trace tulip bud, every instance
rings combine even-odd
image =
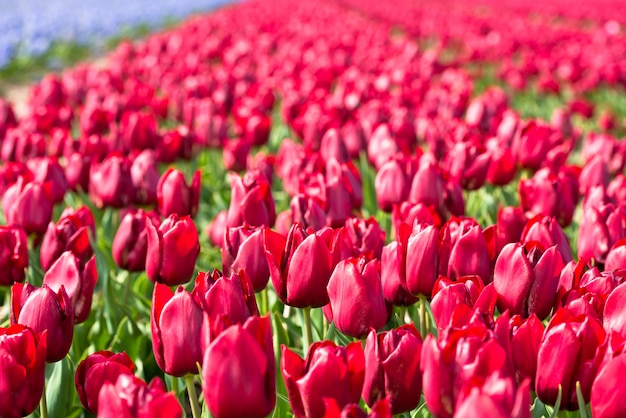
[[[466,391],[468,392],[462,400],[460,400],[454,416],[466,418],[474,417],[482,415],[485,411],[489,411],[490,416],[501,418],[531,418],[529,407],[530,401],[530,386],[528,380],[523,381],[516,390],[513,378],[507,377],[502,377],[499,372],[495,372],[488,377],[484,382],[478,383]]]
[[[223,276],[217,269],[211,273],[205,272],[200,272],[196,278],[194,289],[198,292],[198,296],[203,303],[203,308],[210,318],[224,317],[228,319],[228,323],[243,323],[251,316],[258,316],[259,313],[252,283],[247,275],[243,270],[238,273],[233,273],[231,277]]]
[[[536,215],[553,216],[557,219],[560,225],[564,227],[571,223],[574,211],[579,197],[577,180],[562,170],[557,173],[552,172],[549,168],[545,168],[538,171],[531,179],[525,180],[521,180],[519,184],[519,191],[521,206],[524,210],[529,218]]]
[[[494,272],[494,287],[498,295],[498,307],[501,312],[508,310],[513,315],[520,315],[525,317],[535,313],[540,320],[545,319],[550,313],[554,304],[560,275],[564,265],[555,245],[545,250],[537,243],[529,243],[525,245],[518,243],[512,243],[506,245],[502,250],[496,262]]]
[[[114,238],[112,246],[112,255],[115,262],[118,266],[129,271],[136,272],[145,271],[148,241],[148,231],[146,225],[147,222],[151,222],[155,227],[159,224],[159,217],[153,212],[147,213],[140,209],[128,211],[124,216]]]
[[[206,235],[208,235],[209,241],[214,247],[222,247],[224,244],[224,235],[226,231],[227,225],[227,211],[223,210],[216,215],[214,219],[210,222],[206,229]]]
[[[342,408],[351,403],[357,403],[360,398],[365,376],[365,363],[363,351],[360,343],[350,343],[346,347],[338,346],[328,340],[312,344],[309,349],[305,361],[285,346],[281,346],[282,357],[280,367],[285,383],[290,404],[296,418],[323,418],[325,413],[324,399],[334,399],[338,408]]]
[[[484,146],[479,141],[469,141],[467,142],[459,142],[454,145],[451,150],[447,153],[444,166],[450,174],[451,178],[459,182],[464,189],[469,190],[476,190],[484,185],[491,160],[491,154],[485,150]]]
[[[240,227],[227,228],[222,249],[222,267],[225,275],[229,275],[233,272],[238,272],[243,269],[254,285],[254,292],[262,291],[266,286],[270,276],[263,243],[263,230],[260,228],[252,228],[245,226]]]
[[[314,231],[318,231],[327,225],[326,214],[316,199],[307,196],[303,194],[299,194],[293,197],[290,204],[292,223],[297,222],[301,223],[305,229],[311,228]]]
[[[271,414],[276,402],[276,369],[272,338],[271,322],[268,316],[261,318],[252,316],[243,325],[236,324],[226,329],[210,344],[204,355],[202,371],[203,393],[209,412],[216,418],[243,416],[260,418]],[[242,395],[246,397],[242,403]],[[216,386],[222,390],[216,391]]]
[[[529,379],[531,386],[534,388],[537,368],[537,359],[539,348],[544,331],[544,327],[541,321],[532,313],[525,321],[519,316],[515,316],[511,318],[511,328],[512,332],[511,339],[511,353],[518,381]]]
[[[92,165],[90,174],[89,191],[90,196],[95,205],[99,208],[109,207],[120,208],[125,207],[133,201],[135,193],[128,159],[118,154],[111,154],[101,163],[96,165]]]
[[[59,257],[45,274],[43,280],[43,284],[48,285],[53,292],[58,292],[62,286],[64,287],[71,301],[74,313],[75,321],[77,324],[86,321],[91,310],[92,301],[94,289],[98,279],[95,256],[92,256],[84,265],[75,255],[68,251],[66,251]]]
[[[51,184],[52,198],[55,203],[62,202],[68,187],[65,175],[63,169],[59,164],[57,160],[49,157],[30,159],[27,164],[34,176],[33,181],[42,184],[48,182]]]
[[[91,246],[89,233],[93,226],[93,216],[87,207],[80,208],[80,213],[73,213],[61,216],[57,224],[50,222],[47,230],[42,242],[40,252],[40,258],[42,267],[46,272],[64,251],[69,251],[75,255],[82,264],[93,255],[93,250]]]
[[[517,131],[512,143],[512,151],[519,164],[524,168],[528,168],[532,170],[538,170],[542,164],[547,153],[554,146],[552,136],[554,132],[550,126],[542,122],[536,121],[527,121],[522,128]]]
[[[75,380],[75,386],[81,402],[84,408],[94,415],[98,410],[98,398],[100,390],[105,383],[115,383],[119,375],[124,374],[133,375],[134,369],[134,364],[128,355],[124,352],[120,353],[116,353],[109,351],[99,351],[82,360],[76,369]]]
[[[626,394],[624,387],[620,385],[616,385],[616,382],[620,382],[626,372],[626,353],[622,353],[609,361],[599,372],[595,378],[591,391],[591,407],[592,417],[599,418],[619,417],[626,416],[626,405],[623,401]]]
[[[154,205],[157,201],[157,184],[159,180],[159,174],[154,151],[146,149],[134,158],[130,168],[131,179],[135,193],[133,200],[135,204],[142,205]]]
[[[39,403],[43,393],[45,378],[47,340],[45,331],[41,334],[36,333],[32,329],[22,325],[14,324],[7,328],[0,328],[0,356],[2,360],[0,378],[0,416],[7,417],[19,417],[26,416],[33,412]]]
[[[365,256],[368,260],[381,258],[383,247],[385,243],[385,233],[378,222],[373,216],[365,220],[357,218],[350,218],[346,220],[344,229],[346,238],[346,242],[350,247],[352,256],[358,257]]]
[[[491,265],[486,240],[479,225],[472,218],[453,218],[446,223],[440,232],[440,237],[439,258],[438,265],[440,274],[453,279],[464,276],[477,275],[481,277],[483,283],[487,284],[491,282]]]
[[[115,382],[104,382],[98,397],[98,406],[97,417],[104,418],[134,417],[183,418],[183,410],[178,401],[175,394],[166,390],[162,380],[157,377],[153,379],[149,385],[141,379],[130,374],[121,373]]]
[[[48,342],[46,353],[46,361],[50,363],[62,360],[67,354],[72,343],[74,327],[74,314],[71,301],[63,286],[56,293],[45,284],[40,288],[27,284],[15,283],[11,289],[11,323],[25,325],[31,328],[36,333],[47,332]]]
[[[522,233],[521,240],[522,243],[528,243],[534,241],[539,242],[543,248],[549,248],[556,245],[559,252],[561,254],[563,263],[567,263],[573,260],[571,248],[568,240],[562,228],[560,227],[555,218],[538,215],[528,221]]]
[[[201,304],[196,292],[189,293],[180,285],[174,294],[168,286],[156,283],[154,289],[151,314],[152,344],[155,358],[158,365],[164,372],[173,376],[181,377],[187,374],[198,374],[197,364],[202,361],[201,336],[203,321],[203,312]],[[184,317],[184,323],[180,322]]]
[[[610,249],[621,239],[626,237],[626,206],[621,205],[616,208],[611,204],[595,207],[590,207],[585,210],[578,233],[578,256],[587,260],[594,260],[599,263],[604,262]]]
[[[154,149],[157,141],[157,125],[156,120],[153,114],[143,111],[139,112],[131,111],[127,111],[122,115],[122,119],[120,123],[120,132],[121,140],[126,150],[135,150]]]
[[[284,236],[265,228],[263,238],[266,258],[272,283],[281,301],[291,306],[302,308],[325,306],[329,301],[328,293],[326,289],[334,267],[333,258],[333,231],[328,227],[308,236],[300,224],[296,223],[291,228],[286,241]]]
[[[410,294],[417,296],[421,294],[428,297],[431,295],[436,278],[437,279],[438,259],[440,232],[435,226],[417,223],[416,222],[410,236],[408,236],[406,243],[405,269],[406,273],[404,280],[405,287]]]
[[[173,168],[169,168],[161,177],[158,182],[157,189],[158,210],[161,215],[166,217],[174,213],[181,217],[189,215],[194,218],[198,209],[200,193],[201,179],[200,171],[196,171],[191,185],[187,186],[183,173]]]
[[[148,232],[147,241],[146,272],[151,281],[174,286],[186,283],[191,279],[200,249],[197,230],[189,215],[181,218],[175,214],[171,214],[158,228],[150,222],[146,222],[146,227]]]
[[[334,321],[338,329],[345,334],[358,338],[366,334],[370,328],[377,330],[381,329],[387,321],[387,314],[380,275],[380,264],[378,260],[367,261],[364,257],[358,259],[352,257],[338,263],[331,276],[327,287],[330,304],[324,307],[324,313],[329,321]]]
[[[25,278],[25,270],[29,265],[28,240],[26,234],[22,228],[15,226],[0,226],[0,269],[3,273],[0,277],[0,286],[9,286],[16,282],[23,282]]]
[[[393,159],[384,163],[376,175],[375,182],[376,197],[378,205],[383,211],[390,212],[394,204],[399,204],[407,200],[411,186],[409,174],[398,159]]]
[[[420,357],[422,346],[422,338],[412,323],[381,334],[377,336],[375,331],[371,330],[367,338],[364,353],[366,370],[362,396],[368,406],[373,407],[376,402],[386,398],[389,400],[393,415],[409,411],[417,407],[420,399],[417,394],[421,393],[422,377],[420,370]]]
[[[80,190],[86,192],[89,190],[90,172],[92,158],[77,152],[73,152],[67,159],[67,163],[65,167],[65,174],[69,190],[76,191]]]
[[[544,334],[539,348],[537,364],[537,373],[535,389],[538,397],[544,403],[554,405],[561,386],[561,408],[565,410],[578,410],[578,405],[576,385],[579,383],[585,403],[589,402],[591,388],[601,357],[596,355],[598,348],[604,340],[606,333],[599,322],[592,317],[580,316],[575,316],[566,308],[561,308],[553,316]]]
[[[251,171],[246,173],[243,179],[239,176],[235,174],[230,174],[231,192],[231,201],[227,217],[227,226],[239,226],[245,223],[251,226],[271,226],[275,223],[276,215],[275,208],[271,190],[271,186],[266,178],[258,171]]]
[[[398,239],[397,241],[393,241],[383,248],[381,259],[381,281],[383,290],[383,294],[386,302],[395,306],[409,306],[417,302],[418,298],[408,293],[405,287],[405,271],[404,261],[406,257],[406,240]],[[409,227],[405,224],[407,230]]]
[[[8,225],[17,225],[22,227],[27,234],[43,234],[46,230],[47,226],[51,219],[54,203],[54,199],[51,183],[47,182],[42,184],[33,182],[27,183],[21,178],[6,190],[2,197],[2,208]]]
[[[451,327],[461,327],[470,323],[475,316],[485,314],[492,318],[495,307],[495,292],[494,295],[494,305],[491,304],[491,292],[493,292],[492,286],[486,288],[479,276],[467,276],[459,278],[457,281],[452,281],[444,276],[440,276],[434,286],[432,300],[430,305],[437,328],[442,331]]]

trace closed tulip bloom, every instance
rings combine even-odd
[[[503,378],[512,377],[512,372],[508,364],[507,352],[488,329],[482,324],[476,324],[457,329],[452,328],[448,333],[443,333],[439,340],[432,334],[428,335],[424,341],[421,356],[421,368],[423,375],[423,391],[426,404],[430,412],[437,417],[450,418],[454,415],[463,395],[469,391],[476,381],[486,380],[489,376],[496,372],[500,373]]]
[[[349,404],[341,408],[338,406],[337,401],[333,398],[325,398],[324,403],[326,410],[323,418],[392,418],[393,414],[392,414],[389,400],[385,398],[375,403],[371,408],[369,414],[364,411],[355,403]]]
[[[326,196],[326,206],[327,224],[334,228],[342,227],[345,222],[351,215],[354,210],[360,210],[363,202],[363,197],[362,184],[359,172],[354,164],[350,161],[346,163],[340,163],[334,159],[326,162],[325,184]]]
[[[227,211],[223,210],[222,209],[208,225],[205,231],[210,243],[215,247],[222,247],[224,243],[224,235],[226,231],[227,225]]]
[[[157,193],[158,211],[162,216],[166,217],[172,214],[176,214],[182,217],[188,215],[193,218],[197,213],[199,202],[201,182],[201,175],[199,170],[195,172],[191,185],[188,186],[185,180],[184,174],[178,170],[170,168],[161,177],[158,182],[157,189]]]
[[[321,418],[325,416],[325,399],[333,399],[339,409],[343,409],[347,404],[358,403],[360,398],[365,376],[365,363],[363,351],[360,342],[350,343],[346,347],[338,346],[328,340],[311,344],[305,360],[301,358],[284,345],[281,346],[282,357],[280,367],[285,383],[290,404],[296,418]]]
[[[385,232],[374,217],[367,218],[369,219],[351,218],[346,220],[344,228],[347,243],[351,249],[351,253],[354,257],[364,256],[369,260],[376,258],[380,259],[385,242]]]
[[[42,183],[51,182],[52,198],[55,203],[63,201],[64,196],[68,188],[67,182],[63,168],[60,165],[57,160],[50,157],[30,159],[27,164],[34,176],[33,180],[38,183],[44,184]]]
[[[511,353],[518,381],[522,381],[528,378],[532,387],[534,387],[537,368],[537,360],[539,348],[544,331],[544,326],[536,315],[532,314],[525,320],[518,316],[511,317]]]
[[[561,271],[565,265],[555,245],[544,251],[539,243],[529,243],[525,245],[518,243],[512,243],[506,245],[502,250],[495,264],[494,277],[494,287],[498,295],[498,307],[501,312],[508,310],[513,315],[519,315],[526,317],[534,313],[541,321],[548,316],[554,305]]]
[[[71,301],[63,286],[56,293],[45,284],[40,288],[27,284],[15,283],[11,289],[11,323],[24,325],[30,327],[36,333],[47,332],[48,340],[46,355],[46,362],[52,363],[62,360],[67,354],[72,343],[74,327],[74,314]]]
[[[578,233],[578,256],[587,260],[594,260],[598,263],[604,263],[609,252],[613,245],[621,239],[626,237],[626,206],[622,205],[616,207],[612,204],[608,204],[597,207],[589,207],[584,210],[584,215],[580,223],[580,227]]]
[[[521,242],[524,243],[535,241],[539,242],[543,248],[549,248],[556,245],[559,252],[561,254],[563,263],[568,263],[573,260],[571,247],[568,239],[563,230],[554,217],[544,216],[538,215],[528,221],[522,233]]]
[[[457,142],[447,154],[444,166],[447,170],[452,178],[458,181],[465,190],[476,190],[483,186],[485,183],[491,160],[491,155],[479,141]]]
[[[223,147],[222,157],[224,169],[230,171],[242,171],[246,170],[248,158],[253,144],[244,138],[235,138],[227,140]]]
[[[450,327],[461,327],[468,324],[475,315],[484,313],[493,315],[493,309],[491,306],[491,292],[495,301],[495,293],[492,287],[486,288],[479,276],[464,276],[455,281],[450,280],[444,276],[440,276],[434,286],[432,300],[430,305],[435,323],[438,329],[442,331]]]
[[[422,377],[420,369],[420,358],[422,346],[422,338],[413,324],[407,324],[377,336],[375,331],[371,330],[367,338],[364,352],[365,360],[365,378],[362,395],[368,406],[373,407],[375,403],[385,398],[389,400],[393,414],[400,414],[416,408],[419,403],[422,383]]]
[[[326,288],[334,268],[333,257],[333,251],[334,233],[329,227],[308,236],[300,224],[296,223],[291,228],[286,240],[283,236],[268,229],[264,230],[264,242],[266,258],[272,283],[281,301],[291,306],[302,308],[323,306],[330,302]]]
[[[203,311],[211,318],[223,317],[227,318],[229,323],[243,323],[251,316],[258,316],[259,314],[253,287],[251,282],[245,271],[240,271],[229,276],[223,276],[217,269],[211,273],[205,272],[200,272],[196,278],[194,289],[203,303]]]
[[[549,125],[539,121],[527,121],[521,129],[517,130],[512,143],[512,150],[515,157],[521,167],[533,170],[538,170],[544,161],[546,154],[555,146],[553,136],[555,132]]]
[[[612,359],[600,370],[595,379],[591,391],[591,410],[593,418],[618,418],[626,416],[626,403],[623,402],[626,393],[624,386],[615,383],[620,382],[626,372],[626,353],[622,353]]]
[[[154,212],[147,213],[140,209],[132,209],[125,214],[115,235],[112,246],[112,255],[115,262],[118,266],[132,272],[140,272],[145,271],[148,241],[148,231],[145,223],[150,222],[156,226],[159,222],[158,216]]]
[[[574,211],[579,198],[578,185],[577,180],[563,170],[555,173],[548,168],[540,169],[531,179],[519,181],[519,191],[521,206],[524,210],[529,218],[536,215],[554,216],[562,227],[566,227],[571,223]]]
[[[394,204],[400,204],[408,199],[411,183],[411,179],[406,171],[402,166],[402,162],[396,159],[393,159],[384,163],[376,175],[375,182],[375,187],[378,206],[384,211],[390,212]]]
[[[586,162],[581,171],[579,176],[580,190],[580,194],[584,196],[594,187],[601,186],[605,188],[608,187],[610,179],[607,164],[601,155],[594,155]]]
[[[246,223],[251,226],[272,226],[276,219],[276,213],[271,190],[271,184],[259,170],[254,170],[246,173],[243,179],[239,176],[235,174],[230,174],[231,194],[231,201],[227,217],[227,225],[232,227],[242,225]]]
[[[0,286],[9,286],[16,282],[23,282],[25,278],[25,271],[29,264],[28,239],[25,232],[21,227],[13,226],[0,226],[0,269],[3,273],[0,277]]]
[[[146,149],[134,158],[130,168],[131,179],[135,193],[133,203],[140,205],[154,205],[157,201],[157,186],[159,179],[159,174],[154,150]]]
[[[480,227],[475,220],[468,218],[451,218],[440,231],[439,262],[438,260],[439,273],[453,279],[464,276],[477,275],[481,277],[483,283],[487,284],[491,282],[491,264],[486,240]]]
[[[222,249],[222,267],[224,274],[228,276],[233,272],[238,272],[244,270],[252,282],[255,292],[263,290],[267,285],[270,275],[264,249],[263,238],[263,230],[260,228],[254,228],[243,226],[241,227],[227,228]]]
[[[522,233],[527,221],[522,208],[509,206],[498,209],[497,220],[497,229],[498,241],[501,247],[509,243],[520,241]]]
[[[433,225],[429,225],[416,222],[411,233],[406,242],[405,275],[405,287],[409,293],[415,296],[422,294],[428,297],[432,294],[434,284],[437,278],[439,245],[440,235],[439,230]],[[401,233],[399,238],[402,238]]]
[[[0,328],[0,357],[2,361],[0,365],[0,415],[4,417],[21,417],[26,416],[33,412],[39,403],[43,393],[45,377],[47,342],[46,333],[40,334],[36,333],[32,329],[22,325],[14,324],[7,328]]]
[[[562,389],[561,408],[565,410],[578,410],[576,383],[580,382],[581,390],[585,403],[589,402],[591,388],[601,357],[596,354],[598,348],[604,340],[606,333],[601,324],[594,318],[581,315],[575,316],[566,308],[561,308],[553,316],[545,332],[538,352],[536,384],[535,388],[538,398],[546,404],[554,405],[557,399],[560,385]]]
[[[83,264],[73,253],[66,251],[59,257],[44,275],[43,284],[47,285],[52,291],[58,292],[63,285],[71,301],[74,313],[74,317],[77,324],[86,321],[90,313],[94,289],[98,279],[98,274],[95,256],[93,256]]]
[[[145,222],[148,233],[146,264],[146,272],[151,281],[173,286],[183,284],[189,281],[193,274],[200,249],[197,230],[195,225],[189,216],[181,217],[172,213],[158,228],[150,222]]]
[[[406,240],[398,239],[397,241],[393,241],[383,248],[381,259],[381,281],[383,290],[383,294],[386,302],[395,306],[409,306],[417,302],[418,298],[410,294],[405,288],[404,269],[404,261],[406,257]],[[408,225],[404,224],[406,230],[409,229]],[[407,235],[411,231],[406,231]]]
[[[338,263],[330,278],[327,288],[330,304],[325,307],[324,313],[330,321],[334,321],[338,329],[345,334],[358,338],[366,334],[370,328],[377,330],[381,329],[387,321],[387,314],[380,275],[379,260],[366,261],[365,257],[357,258],[352,257]]]
[[[157,283],[154,287],[151,315],[152,345],[157,365],[166,373],[179,378],[187,374],[198,374],[197,364],[202,362],[201,336],[203,321],[203,315],[202,304],[196,291],[189,293],[180,285],[175,293],[167,286]]]
[[[514,179],[517,172],[517,166],[511,150],[507,144],[495,137],[488,140],[486,144],[487,150],[491,157],[489,167],[487,173],[487,181],[493,185],[507,185]]]
[[[290,205],[292,223],[297,222],[301,223],[305,229],[311,228],[314,231],[318,231],[327,225],[326,214],[319,202],[313,198],[300,193],[292,198]]]
[[[444,197],[445,185],[445,181],[434,157],[425,154],[420,160],[418,169],[413,179],[409,195],[409,199],[411,203],[421,203],[427,206],[433,206],[440,216],[446,215]],[[442,217],[447,219],[447,215]]]
[[[124,374],[133,375],[134,371],[134,365],[131,359],[125,352],[119,353],[115,353],[111,351],[99,351],[88,356],[80,362],[76,370],[74,382],[81,403],[86,410],[95,415],[98,410],[98,399],[100,390],[105,383],[115,383],[119,375]]]
[[[455,412],[454,416],[458,418],[471,418],[480,416],[488,410],[490,416],[496,418],[530,418],[530,386],[528,380],[523,381],[516,389],[513,379],[509,377],[505,378],[501,377],[500,373],[496,372],[491,375],[483,382],[471,388],[465,398],[461,401]]]
[[[2,208],[8,225],[17,225],[23,228],[27,234],[44,234],[51,219],[54,203],[54,198],[51,183],[47,182],[42,184],[33,182],[27,183],[21,178],[6,190],[2,197]]]
[[[203,361],[202,376],[204,398],[209,411],[215,418],[234,417],[264,417],[271,413],[276,403],[276,369],[272,338],[271,322],[269,316],[264,317],[252,317],[243,324],[236,324],[228,328],[217,337],[206,350]]]
[[[614,288],[612,292],[608,295],[604,309],[604,317],[603,324],[607,332],[616,332],[626,339],[626,315],[624,314],[623,305],[626,298],[626,284],[623,283]]]
[[[122,119],[120,123],[120,133],[122,144],[126,150],[135,150],[154,149],[158,138],[157,131],[157,123],[154,115],[145,111],[135,112],[137,111],[127,111],[122,115]]]
[[[64,251],[69,251],[77,257],[81,263],[85,262],[93,255],[93,251],[90,241],[90,235],[91,225],[84,223],[80,214],[68,214],[60,218],[56,225],[51,221],[41,244],[40,255],[41,264],[44,271],[48,270]],[[91,219],[94,219],[90,211]],[[88,211],[90,209],[84,208]]]
[[[157,377],[152,380],[150,384],[131,374],[121,373],[115,382],[104,382],[98,397],[98,407],[97,416],[101,418],[183,418],[183,410],[173,392],[167,392],[163,381]]]
[[[607,254],[604,266],[605,270],[610,271],[618,270],[622,269],[626,269],[626,237],[616,242],[612,247]]]
[[[110,154],[101,164],[91,166],[89,189],[89,194],[95,205],[99,208],[109,207],[122,208],[127,206],[134,201],[134,188],[128,159],[118,154]]]

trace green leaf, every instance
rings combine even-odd
[[[579,409],[579,417],[582,418],[587,418],[587,415],[586,402],[582,393],[581,386],[579,381],[577,381],[576,384],[576,390],[577,398]]]
[[[46,394],[49,417],[65,417],[69,415],[72,406],[74,402],[75,389],[74,388],[74,369],[68,356],[62,360],[46,366]]]

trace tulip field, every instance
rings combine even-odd
[[[539,4],[517,0],[394,0],[248,0],[193,17],[136,41],[122,41],[97,65],[87,62],[44,75],[31,89],[24,111],[0,97],[0,417],[275,417],[279,418],[626,417],[626,250],[626,9],[620,0],[548,0]]]

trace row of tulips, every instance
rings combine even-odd
[[[626,413],[617,379],[626,365],[626,322],[624,314],[626,251],[625,148],[610,125],[601,133],[581,133],[578,115],[589,110],[583,96],[568,107],[555,109],[550,120],[523,118],[500,86],[476,93],[468,64],[490,60],[490,49],[514,61],[510,45],[524,45],[523,62],[538,61],[531,35],[522,30],[494,32],[503,23],[494,14],[501,10],[519,18],[517,9],[491,3],[489,17],[469,18],[460,3],[459,30],[443,26],[435,34],[443,42],[426,49],[422,44],[443,18],[436,8],[401,1],[394,8],[380,2],[359,1],[359,14],[344,7],[352,1],[252,1],[198,17],[135,44],[123,43],[109,56],[106,69],[84,65],[45,78],[33,88],[27,114],[16,116],[10,103],[0,100],[0,186],[5,226],[0,227],[0,279],[8,298],[1,312],[9,318],[0,332],[0,416],[22,416],[49,408],[61,417],[77,412],[72,403],[59,407],[72,375],[81,406],[89,413],[104,417],[127,416],[211,416],[382,417],[405,413],[445,417],[550,415],[565,410],[607,418]],[[548,14],[541,25],[548,33],[541,68],[523,70],[545,79],[554,70],[578,95],[602,82],[617,84],[623,80],[618,56],[625,44],[617,23],[594,22],[589,35],[575,18],[570,34],[562,35]],[[610,74],[574,47],[593,33],[610,48],[600,61]],[[557,41],[571,46],[563,57],[545,53]],[[590,69],[574,77],[561,68],[565,61]],[[409,18],[418,14],[425,29],[416,28]],[[178,388],[185,381],[187,396]]]

